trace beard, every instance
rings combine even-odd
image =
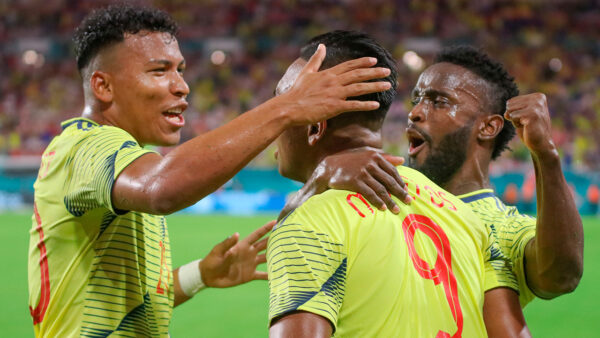
[[[466,160],[467,151],[472,123],[459,129],[452,133],[445,136],[436,147],[431,146],[431,142],[429,142],[430,148],[430,153],[426,158],[422,165],[418,165],[415,158],[409,156],[408,166],[419,171],[439,186],[444,187],[462,166]],[[430,135],[424,135],[427,140],[431,140]]]

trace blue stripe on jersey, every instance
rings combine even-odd
[[[484,193],[476,194],[474,195],[461,198],[460,198],[464,203],[468,203],[481,199],[489,197],[493,197],[495,196],[493,192],[482,192]]]
[[[282,268],[289,267],[295,267],[308,266],[308,264],[290,264],[286,265],[283,265],[280,267],[272,271],[272,272],[276,272],[282,269]]]
[[[324,283],[321,289],[326,294],[330,297],[336,299],[337,303],[341,304],[341,300],[343,299],[345,292],[346,271],[347,267],[347,258],[344,258],[342,262],[331,277]]]
[[[336,254],[344,254],[341,252],[334,251],[332,250],[323,248],[321,245],[316,245],[294,242],[296,243],[289,243],[281,244],[277,246],[273,246],[273,250],[274,250],[279,247],[294,245],[305,246],[318,248],[322,248],[325,252],[326,251]],[[315,239],[306,237],[293,237],[296,238],[305,238],[314,240],[318,240],[319,239]],[[303,252],[308,253],[313,253],[308,251],[304,250],[303,251]],[[318,255],[323,256],[325,255],[318,254]]]
[[[282,284],[286,283],[290,281],[300,282],[315,281],[315,279],[298,279],[288,278],[279,284],[274,286],[275,287],[277,287],[281,285]]]
[[[299,271],[295,272],[285,272],[280,275],[280,276],[272,278],[271,281],[275,281],[276,280],[288,276],[286,275],[304,274],[312,274],[312,272],[310,271]],[[309,280],[313,280],[315,279],[311,279]]]

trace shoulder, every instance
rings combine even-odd
[[[361,221],[361,217],[357,213],[354,208],[368,212],[368,209],[375,210],[363,197],[356,193],[340,190],[329,190],[323,193],[313,196],[282,219],[275,228],[274,232],[279,232],[285,229],[297,228],[307,232],[314,232],[318,234],[326,235],[339,241],[346,237],[348,230]]]

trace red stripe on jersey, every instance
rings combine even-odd
[[[36,245],[40,251],[40,260],[39,258],[41,281],[41,287],[40,300],[35,309],[29,306],[30,313],[33,318],[33,324],[35,325],[42,322],[48,306],[50,298],[50,286],[48,264],[46,247],[44,241],[44,232],[43,232],[41,219],[35,203],[34,204],[34,213],[37,225],[36,229],[39,234],[39,241]]]

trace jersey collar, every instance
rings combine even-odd
[[[456,196],[460,199],[465,203],[469,203],[477,200],[489,197],[495,197],[495,192],[491,189],[481,189],[466,194],[458,195]]]
[[[86,122],[94,126],[98,126],[100,125],[96,122],[90,119],[81,117],[77,117],[62,122],[61,125],[62,130],[64,130],[68,127],[74,124],[79,123]]]

